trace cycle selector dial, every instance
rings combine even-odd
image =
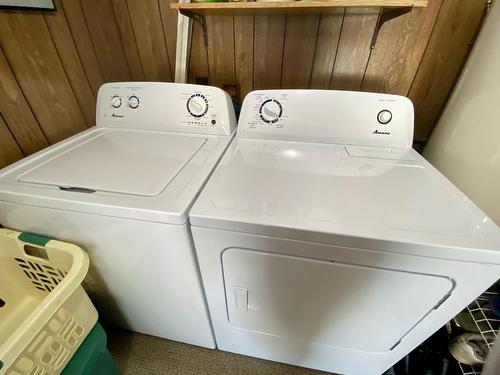
[[[261,105],[259,109],[259,113],[261,120],[269,124],[272,124],[277,122],[281,117],[283,112],[282,104],[278,100],[274,99],[266,99]]]
[[[114,108],[119,108],[121,106],[122,102],[121,98],[117,95],[114,95],[111,99],[111,106]]]
[[[140,102],[138,97],[134,95],[133,95],[128,98],[128,106],[133,109],[139,108],[138,107]]]
[[[200,94],[194,94],[188,99],[187,104],[187,109],[189,113],[193,116],[198,118],[202,117],[207,113],[208,109],[208,101],[206,97],[204,95]]]

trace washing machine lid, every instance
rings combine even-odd
[[[206,142],[206,138],[178,135],[156,132],[126,132],[118,130],[109,130],[87,140],[59,154],[19,176],[18,180],[22,182],[56,186],[62,189],[94,192],[96,191],[145,196],[156,196],[163,190],[200,148]]]
[[[247,139],[237,138],[230,147],[190,212],[191,225],[269,235],[371,248],[422,255],[427,251],[428,256],[500,263],[500,231],[496,225],[453,185],[412,149],[387,148],[382,152],[377,148],[363,147],[362,153],[355,147],[341,145]],[[387,246],[388,241],[396,241],[398,245]],[[467,249],[482,250],[467,253]]]
[[[68,211],[180,225],[184,225],[188,218],[188,211],[233,136],[181,133],[175,132],[94,127],[26,158],[2,170],[0,174],[0,203],[12,204],[13,209],[18,205],[32,206]]]

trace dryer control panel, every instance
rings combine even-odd
[[[372,146],[411,147],[413,139],[413,106],[410,100],[402,96],[361,92],[322,90],[262,90],[249,93],[244,100],[239,121],[238,137],[286,140]]]
[[[110,83],[102,85],[98,93],[96,119],[97,126],[138,129],[163,130],[198,133],[203,134],[230,135],[236,127],[236,120],[231,99],[223,90],[213,87],[188,84],[149,82],[121,82],[119,83]]]

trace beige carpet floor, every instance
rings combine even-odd
[[[215,350],[207,349],[131,332],[107,328],[108,347],[123,375],[134,374],[168,374],[191,375],[206,374],[227,375],[231,374],[244,375],[258,374],[263,375],[275,374],[280,375],[324,375],[328,373],[298,367]]]

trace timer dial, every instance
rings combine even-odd
[[[193,116],[198,118],[202,117],[207,113],[208,109],[208,101],[204,95],[200,94],[194,94],[188,99],[187,104],[187,109],[189,113]]]
[[[111,98],[111,104],[113,108],[119,108],[121,106],[122,102],[121,98],[117,95],[116,95]]]
[[[280,118],[282,114],[283,110],[280,102],[275,99],[266,99],[261,105],[259,109],[259,114],[261,119],[268,124],[272,124],[277,122]]]
[[[383,110],[379,112],[377,116],[377,119],[380,124],[388,124],[392,119],[392,113],[388,110]]]

